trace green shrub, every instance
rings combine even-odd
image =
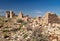
[[[26,34],[25,33],[23,37],[25,38],[29,35]]]
[[[1,31],[3,32],[9,32],[9,30],[5,29],[3,30]]]
[[[4,38],[8,38],[9,36],[6,34],[4,34]]]
[[[27,23],[28,22],[23,22],[22,25],[26,25]]]
[[[19,20],[18,18],[17,23],[22,23],[24,21],[20,19]]]

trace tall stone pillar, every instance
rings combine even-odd
[[[6,18],[8,18],[8,14],[6,12]]]
[[[10,18],[14,17],[13,16],[13,11],[10,11]]]

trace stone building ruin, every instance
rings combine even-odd
[[[39,18],[37,18],[37,21],[41,24],[50,24],[48,23],[54,24],[52,23],[56,24],[60,24],[60,19],[56,14],[51,12],[47,12],[43,17]],[[24,16],[22,12],[20,12],[19,15],[18,14],[16,18],[19,19],[21,19],[25,21],[28,21],[30,17],[28,16]],[[12,11],[6,11],[6,18],[13,18],[15,15],[16,14]],[[39,19],[40,19],[40,20],[39,21]]]
[[[6,18],[14,18],[12,17],[16,14],[12,11],[6,11]]]
[[[22,12],[20,12],[18,16],[18,19],[22,19],[24,17]]]
[[[52,23],[50,24],[55,23],[60,24],[60,20],[58,16],[56,14],[49,12],[48,12],[42,17],[41,22],[43,24],[45,24]]]

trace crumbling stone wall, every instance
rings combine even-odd
[[[18,19],[22,19],[24,17],[22,12],[20,12],[18,16]]]
[[[48,17],[48,23],[60,23],[60,21],[59,17],[55,14],[49,14]]]
[[[56,23],[60,24],[60,20],[58,16],[55,14],[50,12],[48,13],[47,13],[42,17],[41,22],[42,24],[46,24],[50,23],[53,24],[51,23]]]
[[[12,17],[16,14],[12,11],[6,11],[6,18],[14,18]]]

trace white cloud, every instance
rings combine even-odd
[[[1,9],[0,10],[0,15],[5,15],[5,10]]]
[[[32,14],[35,16],[42,16],[43,12],[40,10],[32,10],[31,13]]]
[[[43,12],[39,10],[35,10],[31,13],[34,13],[39,14]]]
[[[1,10],[0,8],[0,13],[2,13],[6,11],[2,9]]]

